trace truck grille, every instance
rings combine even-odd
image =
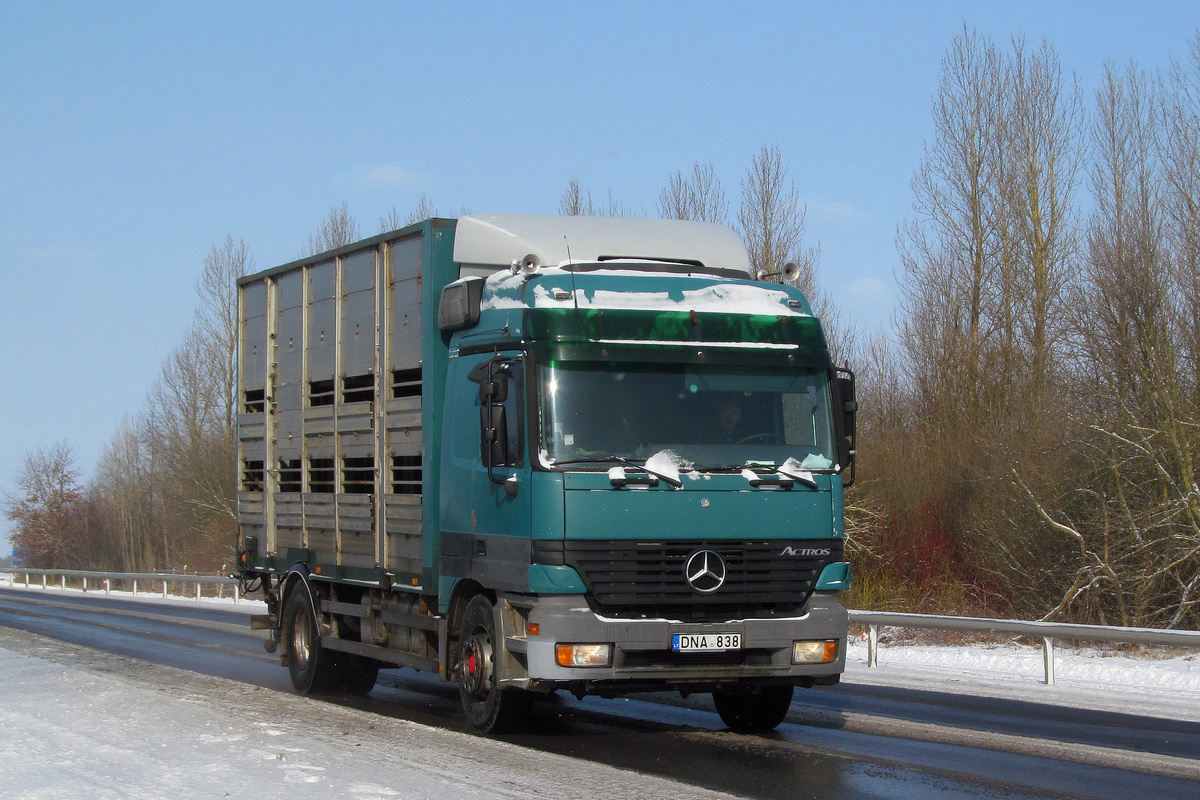
[[[586,584],[593,609],[607,616],[635,618],[660,617],[690,620],[722,620],[745,616],[787,616],[801,613],[825,564],[842,560],[842,540],[764,540],[740,542],[702,540],[680,541],[606,541],[536,542],[534,557],[538,563],[570,565],[578,571]],[[710,593],[698,593],[685,579],[685,566],[692,555],[706,549],[721,555],[726,568],[724,583]]]

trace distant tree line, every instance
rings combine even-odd
[[[824,319],[834,361],[855,367],[859,377],[859,483],[847,493],[847,537],[857,579],[849,600],[854,607],[1027,616],[1113,624],[1195,628],[1200,622],[1200,487],[1195,456],[1200,439],[1200,33],[1192,41],[1191,58],[1156,76],[1131,65],[1109,67],[1095,96],[1087,99],[1047,42],[1033,48],[1020,38],[1002,45],[965,28],[946,51],[932,108],[934,134],[913,177],[913,215],[898,228],[901,300],[890,331],[863,338],[836,310],[818,282],[820,248],[807,237],[806,210],[778,147],[764,146],[749,159],[734,214],[712,164],[697,163],[668,177],[656,203],[659,216],[734,224],[747,244],[754,269],[780,281],[785,262],[798,264],[796,283]],[[254,267],[245,245],[229,238],[206,258],[193,326],[166,362],[141,411],[121,425],[87,485],[81,485],[70,446],[62,444],[27,455],[8,505],[14,544],[27,563],[41,566],[135,570],[190,565],[211,570],[234,558],[236,279]],[[602,202],[572,178],[559,203],[563,214],[622,215],[632,212],[608,191]],[[304,256],[359,239],[359,228],[342,203],[309,239]],[[407,217],[394,208],[379,221],[382,232],[438,214],[424,195]]]
[[[232,564],[234,540],[235,416],[236,279],[253,267],[245,243],[229,238],[208,253],[197,287],[198,303],[192,324],[163,365],[139,412],[125,419],[103,451],[92,479],[81,485],[74,452],[65,441],[26,456],[18,473],[16,494],[8,499],[7,517],[15,524],[11,543],[27,567],[132,571],[184,567],[213,569]]]

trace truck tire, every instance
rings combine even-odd
[[[295,689],[302,694],[320,695],[336,692],[340,684],[339,664],[335,653],[321,647],[320,636],[314,610],[307,591],[298,585],[288,595],[283,616],[282,637],[292,683]]]
[[[768,731],[777,727],[783,720],[789,710],[794,690],[793,686],[768,686],[752,693],[725,691],[713,691],[713,700],[718,713],[722,720],[731,730],[739,732]]]
[[[342,687],[343,691],[347,694],[355,696],[364,696],[369,694],[373,689],[376,683],[381,663],[373,659],[348,653],[338,653]]]
[[[484,595],[475,595],[468,603],[460,626],[458,675],[460,700],[465,714],[471,726],[483,732],[500,733],[511,729],[521,722],[530,703],[531,695],[519,689],[501,689],[496,686],[495,665],[495,649],[499,641],[496,634],[493,605]]]

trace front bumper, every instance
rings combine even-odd
[[[833,684],[844,670],[848,615],[833,592],[814,592],[803,616],[777,619],[743,619],[724,622],[688,622],[660,619],[633,620],[601,617],[589,608],[581,595],[540,596],[519,615],[505,615],[511,621],[522,617],[525,623],[504,631],[508,669],[502,669],[501,684],[544,692],[566,688],[577,694],[617,695],[635,691],[677,690],[698,692],[720,687],[788,684],[793,685]],[[611,643],[613,655],[607,667],[560,667],[556,659],[556,645],[563,643]],[[678,654],[671,649],[674,634],[741,634],[742,647],[738,650]],[[833,640],[838,643],[836,659],[823,664],[792,664],[794,641]],[[529,629],[536,625],[538,635],[528,635]]]

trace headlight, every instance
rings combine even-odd
[[[838,655],[838,642],[834,640],[825,640],[821,641],[797,641],[793,642],[792,663],[797,664],[828,663],[835,661]]]
[[[556,644],[556,661],[560,667],[608,667],[611,662],[612,644]]]

